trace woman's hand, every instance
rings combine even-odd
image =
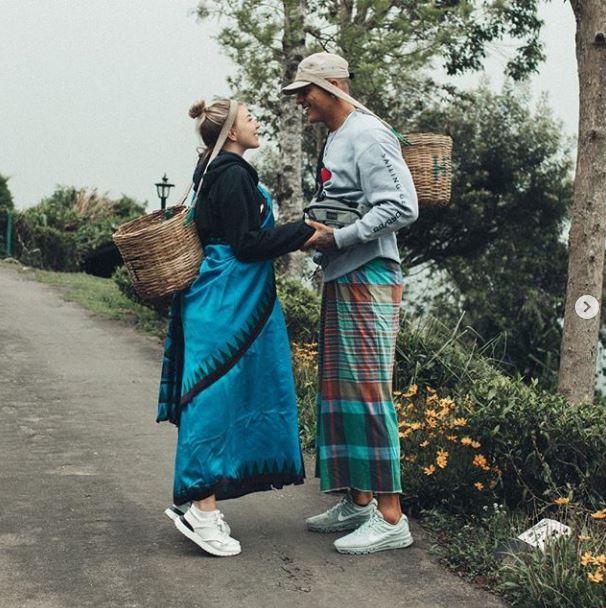
[[[312,249],[325,253],[338,250],[333,232],[334,232],[333,228],[312,220],[306,220],[306,223],[315,229],[315,233],[307,240],[301,248],[304,251]]]

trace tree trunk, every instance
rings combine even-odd
[[[571,0],[577,23],[576,44],[580,91],[580,105],[577,164],[574,191],[574,199],[569,240],[569,259],[565,314],[560,363],[558,390],[574,404],[593,400],[595,392],[595,376],[600,314],[584,321],[575,312],[575,303],[580,296],[588,294],[601,301],[603,277],[606,229],[606,4],[603,0]]]
[[[301,218],[303,209],[302,175],[302,140],[303,118],[301,108],[297,105],[295,96],[284,96],[279,128],[280,172],[277,197],[280,204],[280,219],[284,222],[294,221]],[[287,83],[293,80],[299,63],[305,56],[305,33],[304,28],[306,13],[306,0],[283,0],[284,17],[283,44],[283,82]],[[303,252],[295,252],[285,257],[282,267],[287,275],[292,278],[300,278],[306,257]]]

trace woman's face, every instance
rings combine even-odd
[[[238,109],[237,117],[235,123],[233,131],[237,143],[245,149],[259,148],[260,144],[258,133],[260,126],[258,122],[254,119],[245,105],[241,104]]]

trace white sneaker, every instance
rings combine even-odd
[[[398,523],[392,525],[386,521],[380,511],[374,510],[369,519],[353,532],[335,541],[334,546],[339,553],[360,555],[374,553],[379,551],[409,547],[413,542],[413,538],[410,532],[407,516],[403,515]]]
[[[368,520],[374,510],[376,510],[377,503],[374,498],[365,506],[361,506],[356,504],[350,494],[348,493],[336,504],[323,513],[306,519],[306,523],[308,530],[316,532],[327,533],[354,530]]]
[[[208,553],[215,556],[234,556],[241,553],[241,546],[239,542],[230,536],[228,525],[223,520],[223,514],[217,510],[209,513],[208,517],[200,518],[194,514],[190,508],[185,514],[174,520],[176,528],[187,537]]]
[[[173,504],[165,509],[164,514],[168,517],[174,522],[178,518],[184,515],[186,511],[190,508],[192,502],[188,502],[178,506],[173,503]],[[226,529],[227,535],[231,534],[231,530],[228,524],[224,522]]]

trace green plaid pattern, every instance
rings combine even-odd
[[[381,493],[401,493],[399,442],[397,417],[392,398],[392,381],[396,339],[399,327],[399,311],[402,295],[402,273],[398,263],[380,257],[333,281],[325,283],[322,298],[322,310],[319,346],[319,382],[316,448],[316,472],[323,492],[350,488]]]

